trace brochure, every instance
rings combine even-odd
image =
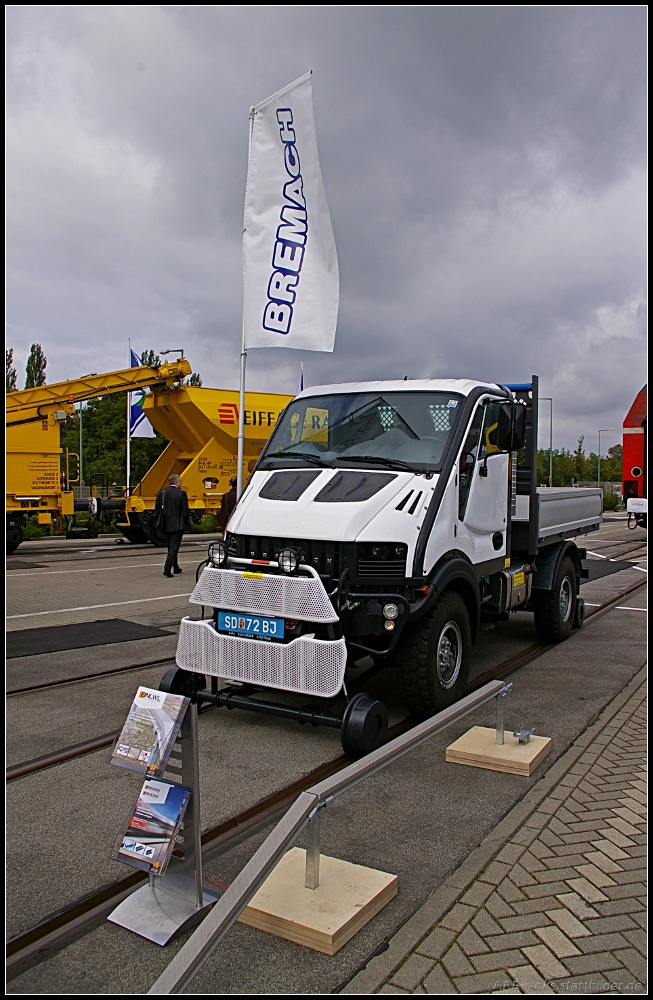
[[[173,850],[176,838],[186,810],[191,793],[190,788],[171,782],[155,780],[145,780],[125,833],[118,836],[112,856],[116,860],[155,875],[164,875]]]
[[[153,777],[162,776],[178,735],[190,698],[140,686],[133,701],[126,721],[112,750],[111,763]]]

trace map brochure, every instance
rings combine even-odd
[[[171,782],[145,779],[125,833],[118,835],[112,855],[113,859],[155,875],[163,875],[166,871],[191,793],[190,788]]]
[[[126,721],[113,747],[111,758],[112,764],[153,777],[161,777],[174,746],[190,699],[186,697],[140,686],[134,698]]]

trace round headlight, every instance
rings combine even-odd
[[[385,618],[389,620],[393,620],[397,618],[399,613],[399,610],[396,604],[392,603],[387,603],[383,608],[383,614]]]
[[[372,550],[372,553],[375,558],[378,558],[382,556],[383,552],[383,548],[380,546],[374,546]]]
[[[213,566],[219,567],[225,564],[227,559],[227,549],[225,544],[220,541],[212,543],[209,552],[209,559]]]
[[[391,620],[387,620],[386,622],[385,620],[385,630],[390,631],[394,630],[395,626],[395,622]]]
[[[279,565],[283,572],[290,574],[296,570],[298,565],[298,555],[293,549],[287,548],[279,552],[278,561]]]

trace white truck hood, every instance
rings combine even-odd
[[[259,496],[265,484],[275,473],[271,471],[255,472],[228,523],[228,532],[256,536],[338,541],[379,540],[405,541],[412,547],[415,541],[415,522],[422,520],[421,515],[432,494],[438,479],[436,474],[429,481],[422,474],[384,469],[349,469],[323,469],[296,501],[265,499]],[[366,501],[315,502],[315,498],[338,472],[391,472],[394,478]],[[399,512],[396,507],[412,490],[412,495]]]

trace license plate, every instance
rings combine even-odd
[[[225,612],[218,612],[218,631],[225,632],[260,639],[280,639],[284,637],[284,620],[254,615],[248,615]]]

